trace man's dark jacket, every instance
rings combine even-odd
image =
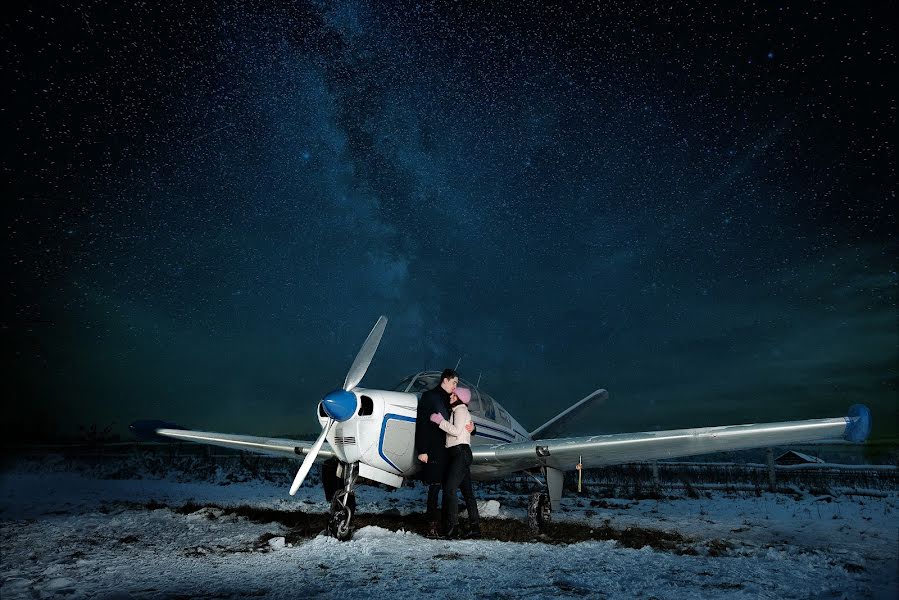
[[[429,460],[425,468],[425,479],[441,481],[440,473],[444,467],[446,451],[445,447],[446,435],[437,425],[430,421],[431,414],[440,413],[445,419],[449,419],[449,402],[450,396],[440,385],[423,393],[418,403],[417,411],[415,441],[416,456],[427,453]]]

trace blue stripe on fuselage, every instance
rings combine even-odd
[[[385,415],[383,420],[379,438],[378,449],[379,454],[383,460],[389,464],[401,474],[402,470],[386,457],[383,451],[383,445],[387,422],[391,419],[401,420],[415,423],[416,419],[415,417],[411,417],[389,413]]]

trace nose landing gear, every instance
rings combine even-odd
[[[355,495],[353,490],[358,474],[358,463],[342,464],[344,487],[334,493],[331,503],[327,528],[328,534],[340,541],[348,541],[352,536],[353,531],[351,523],[356,508]]]
[[[355,495],[342,490],[337,493],[332,501],[329,517],[327,529],[329,535],[341,541],[348,541],[352,536],[353,531],[350,525],[354,512]]]

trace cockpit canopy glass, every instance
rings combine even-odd
[[[496,416],[496,409],[495,404],[491,396],[483,392],[479,393],[480,405],[478,414],[490,420],[495,420]]]
[[[439,373],[434,374],[430,373],[420,373],[406,378],[395,387],[393,391],[406,392],[420,394],[438,385],[439,381]]]
[[[507,426],[511,427],[511,421],[507,412],[496,404],[491,396],[479,390],[469,381],[460,378],[459,386],[468,388],[472,390],[472,396],[469,408],[471,413],[497,422]],[[420,396],[422,393],[439,385],[440,372],[423,372],[406,378],[394,387],[393,391],[414,393]]]

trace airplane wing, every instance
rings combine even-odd
[[[212,445],[257,453],[301,459],[308,453],[315,441],[305,441],[282,438],[268,438],[245,435],[187,430],[170,423],[150,421],[139,421],[134,423],[129,427],[133,433],[142,439],[148,440],[157,439],[171,439]],[[318,454],[315,462],[320,462],[335,455],[329,445],[325,442]]]
[[[547,466],[562,470],[573,470],[581,458],[585,468],[630,462],[691,456],[711,453],[842,438],[857,442],[865,441],[870,431],[870,411],[862,405],[851,406],[848,417],[688,429],[539,440],[473,448],[472,474],[476,478],[485,478],[536,467]]]

